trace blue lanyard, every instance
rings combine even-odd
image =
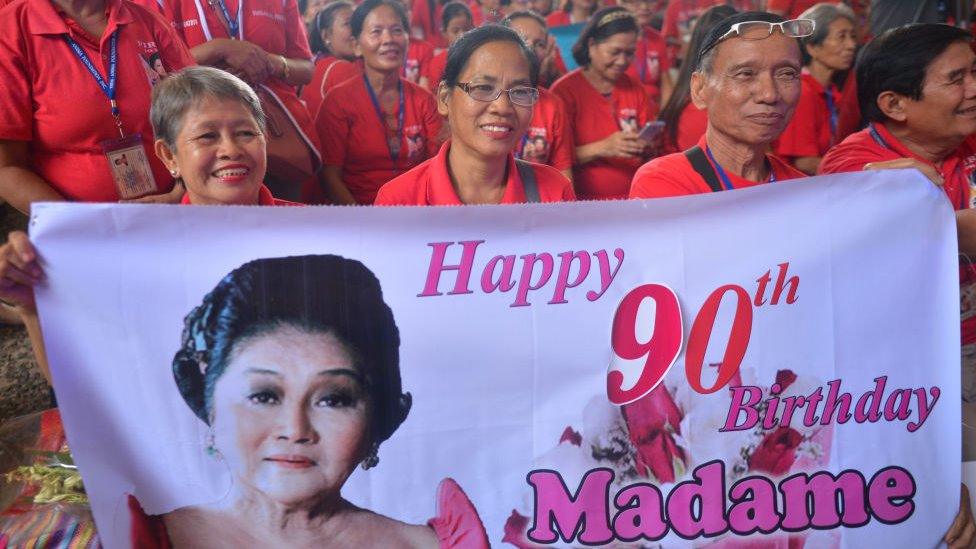
[[[874,126],[874,124],[869,124],[868,127],[869,133],[872,138],[877,144],[886,149],[894,152],[893,150],[886,142]]]
[[[528,138],[528,132],[522,136],[519,147],[515,153],[515,158],[522,159],[524,155],[524,148],[527,142]]]
[[[112,34],[109,41],[109,52],[108,83],[104,79],[87,54],[77,42],[67,34],[62,35],[73,52],[88,70],[109,100],[112,114],[119,129],[120,134],[124,137],[120,116],[120,112],[115,98],[117,85],[118,53],[118,28]]]
[[[402,81],[398,81],[399,97],[399,109],[397,121],[397,126],[395,134],[395,140],[388,138],[387,143],[390,157],[395,167],[400,153],[400,146],[404,125],[405,112],[404,89]],[[363,77],[372,102],[385,134],[388,130],[388,128],[385,117],[376,95],[365,73]]]
[[[829,113],[829,121],[831,140],[832,145],[837,134],[837,129],[839,116],[839,112],[833,98],[832,87],[826,89],[825,97],[827,106]]]
[[[644,37],[641,37],[640,47],[638,50],[638,56],[639,78],[642,84],[647,84],[647,45]]]
[[[724,170],[711,153],[710,148],[706,146],[705,151],[709,159],[715,167],[715,170],[720,179],[724,189],[727,190],[733,190],[733,186],[730,180]],[[776,183],[776,177],[771,165],[769,167],[769,178],[768,183]]]
[[[227,23],[227,31],[231,38],[238,39],[239,37],[240,22],[243,0],[239,0],[237,17],[236,19],[232,19],[224,1],[225,0],[210,0],[211,5],[216,5]]]

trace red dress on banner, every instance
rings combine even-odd
[[[329,55],[323,56],[316,60],[313,75],[310,83],[302,88],[301,99],[305,102],[307,110],[313,120],[317,114],[323,99],[327,92],[339,84],[361,73],[361,68],[355,63],[347,61]]]
[[[434,532],[439,541],[441,549],[486,549],[490,547],[486,532],[476,509],[461,487],[453,479],[447,478],[440,482],[436,497],[437,515],[426,523]],[[128,495],[128,504],[131,521],[131,535],[132,547],[140,549],[171,549],[172,545],[162,516],[147,516],[135,496]]]
[[[694,169],[684,153],[679,152],[654,159],[643,166],[635,173],[630,198],[659,198],[711,193],[711,189],[703,178]],[[770,181],[756,182],[748,180],[730,172],[726,172],[733,189],[752,187],[774,181],[781,181],[806,177],[806,176],[775,155],[767,154],[767,160],[771,168],[773,177]],[[697,144],[704,151],[707,145],[704,135]]]
[[[272,55],[280,55],[287,58],[312,59],[304,25],[295,0],[224,0],[229,14],[240,22],[238,38],[253,43]],[[220,18],[218,8],[204,0],[174,0],[173,10],[178,29],[190,49],[215,38],[231,38]],[[315,132],[312,119],[305,106],[298,97],[295,88],[278,78],[270,78],[258,86],[270,93],[291,116],[301,136],[315,156],[315,164],[321,164],[321,148]]]
[[[574,146],[578,147],[601,140],[620,130],[638,131],[654,116],[644,88],[637,80],[623,73],[609,97],[605,97],[592,86],[583,74],[580,68],[565,75],[552,85],[551,91],[563,101],[567,118],[574,132],[573,138]],[[622,199],[627,197],[633,175],[642,162],[639,158],[621,158],[602,158],[574,167],[574,183],[579,199]]]
[[[152,87],[164,75],[195,63],[171,25],[157,13],[123,0],[107,0],[108,23],[102,37],[93,37],[73,21],[67,18],[48,0],[16,0],[3,8],[0,20],[0,139],[28,142],[30,167],[55,190],[70,201],[93,202],[116,202],[120,196],[106,156],[99,143],[119,136],[108,99],[92,75],[75,55],[63,37],[71,36],[87,55],[103,77],[107,75],[111,36],[118,29],[117,103],[125,135],[141,134],[143,147],[159,193],[171,191],[173,179],[153,150],[153,133],[148,117]]]
[[[437,155],[391,181],[380,190],[374,205],[392,206],[397,205],[437,206],[450,205],[462,205],[451,181],[448,169],[448,154],[450,147],[449,140],[441,148]],[[550,167],[538,164],[530,165],[536,178],[540,202],[575,201],[575,195],[571,184],[564,176]],[[514,156],[509,154],[506,188],[500,204],[518,204],[527,202],[523,184],[515,164]]]

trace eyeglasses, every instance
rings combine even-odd
[[[466,82],[460,82],[455,85],[465,92],[473,99],[484,102],[492,102],[499,98],[503,92],[507,93],[510,101],[515,105],[519,106],[528,107],[532,106],[538,101],[539,93],[538,89],[527,86],[516,86],[509,89],[504,89],[498,88],[490,84],[481,84]]]
[[[742,39],[752,41],[765,39],[771,36],[774,30],[778,28],[786,37],[795,38],[800,38],[812,35],[815,28],[815,21],[808,19],[796,19],[776,23],[764,21],[746,21],[733,24],[727,32],[701,50],[699,60],[709,51],[714,48],[721,42],[732,36],[737,36]]]

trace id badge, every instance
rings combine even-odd
[[[121,200],[138,198],[146,195],[158,193],[158,189],[144,149],[141,134],[134,134],[121,138],[102,141],[100,145],[105,153]]]

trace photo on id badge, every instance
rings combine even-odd
[[[105,154],[118,191],[120,200],[125,200],[137,198],[157,192],[157,187],[145,152],[140,134],[134,134],[122,138],[105,140],[100,143]]]

